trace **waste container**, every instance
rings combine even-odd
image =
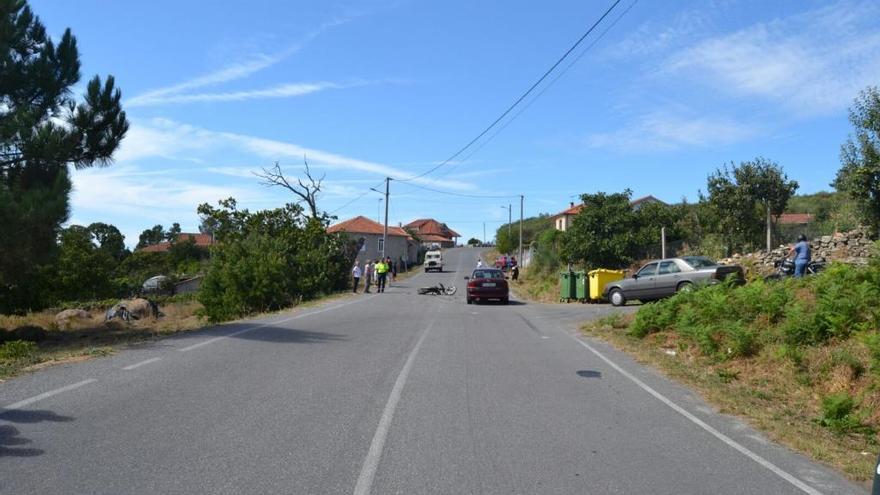
[[[574,272],[575,282],[575,298],[579,301],[586,301],[588,297],[588,285],[586,273],[583,271]]]
[[[602,293],[606,284],[624,278],[624,271],[620,270],[597,269],[589,272],[589,298],[592,300],[598,300],[602,298]]]
[[[576,293],[574,272],[560,272],[560,301],[567,302],[574,298]]]

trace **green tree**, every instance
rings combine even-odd
[[[482,243],[483,242],[476,238],[470,238],[467,243],[470,246],[478,246],[482,244]]]
[[[168,235],[161,224],[158,224],[149,229],[146,229],[140,234],[138,244],[136,245],[136,249],[158,244],[164,241],[168,238]]]
[[[728,251],[752,248],[761,244],[762,235],[771,219],[782,214],[789,199],[798,188],[798,183],[788,179],[780,166],[774,162],[759,157],[754,160],[716,170],[707,180],[708,201],[715,211],[717,226],[727,245]]]
[[[56,254],[56,241],[61,225],[68,217],[71,184],[68,173],[68,164],[77,169],[108,165],[128,129],[128,123],[120,105],[121,95],[111,75],[103,83],[97,75],[87,83],[83,102],[77,103],[70,89],[80,81],[80,62],[76,40],[68,28],[55,43],[24,0],[0,0],[0,139],[0,256],[0,312],[19,311],[44,305],[41,297],[49,282],[40,278],[39,273],[52,271],[46,268]]]
[[[175,222],[172,225],[165,234],[165,240],[166,240],[172,243],[176,243],[181,233],[181,228],[179,223]]]
[[[876,233],[880,232],[880,90],[876,87],[868,87],[859,94],[850,110],[849,118],[854,129],[853,133],[841,147],[841,167],[833,184],[835,188],[846,193],[855,201],[860,219]]]
[[[225,320],[257,311],[272,310],[288,306],[300,299],[306,299],[345,288],[348,282],[348,272],[355,255],[355,248],[343,234],[328,234],[323,219],[304,215],[300,205],[289,204],[282,208],[252,212],[238,209],[236,201],[231,198],[220,201],[220,209],[204,203],[197,208],[200,215],[217,219],[215,236],[219,243],[213,246],[211,263],[199,293],[199,300],[204,305],[206,315],[213,321]]]
[[[108,254],[118,261],[120,261],[130,254],[124,243],[125,236],[114,226],[100,222],[96,222],[88,225],[88,230],[97,242],[100,249]]]
[[[580,263],[589,269],[598,267],[611,268],[622,268],[628,266],[633,260],[639,245],[639,237],[640,225],[638,215],[630,204],[632,193],[628,188],[625,192],[608,194],[601,192],[594,194],[585,194],[581,196],[584,205],[579,214],[574,217],[572,224],[565,234],[560,252],[563,262]]]
[[[109,297],[115,293],[115,289],[111,281],[111,275],[117,263],[110,253],[97,247],[93,241],[93,236],[88,228],[77,225],[73,225],[61,231],[59,243],[59,253],[56,265],[56,277],[54,286],[56,291],[55,297],[58,301],[87,300]]]

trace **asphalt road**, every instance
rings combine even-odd
[[[446,253],[447,273],[419,275],[391,286],[385,294],[358,295],[316,308],[222,326],[122,351],[111,357],[53,368],[0,383],[0,493],[23,494],[511,494],[858,494],[867,493],[830,470],[770,442],[738,420],[718,414],[690,393],[601,343],[574,337],[575,324],[613,309],[606,306],[570,305],[465,305],[463,276],[474,266],[478,251],[460,248]],[[417,296],[415,288],[439,281],[460,286],[455,297]]]

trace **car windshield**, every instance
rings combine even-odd
[[[680,258],[686,263],[693,268],[698,269],[716,266],[717,262],[707,257],[699,256],[688,256]]]
[[[504,277],[503,273],[498,270],[477,270],[473,272],[473,279],[503,279]]]

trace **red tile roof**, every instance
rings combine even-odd
[[[777,221],[778,224],[786,225],[807,224],[813,221],[815,217],[811,214],[805,213],[785,213],[780,215]]]
[[[452,238],[457,237],[461,237],[460,234],[450,228],[444,223],[442,223],[434,219],[417,219],[407,224],[405,227],[415,231],[418,236],[424,240],[437,241],[437,239],[426,239],[425,236],[432,235],[442,237],[444,241],[452,241]]]
[[[186,241],[190,239],[194,240],[196,246],[206,248],[211,246],[215,242],[213,238],[210,234],[192,233],[180,233],[178,236],[178,241]],[[157,244],[144,247],[138,251],[151,252],[165,252],[169,250],[172,244],[166,240]]]
[[[345,232],[355,234],[367,234],[382,235],[384,231],[384,226],[363,216],[358,216],[328,227],[327,231],[331,233],[340,232]],[[400,227],[392,226],[388,226],[388,235],[405,237],[410,238],[410,235]]]

